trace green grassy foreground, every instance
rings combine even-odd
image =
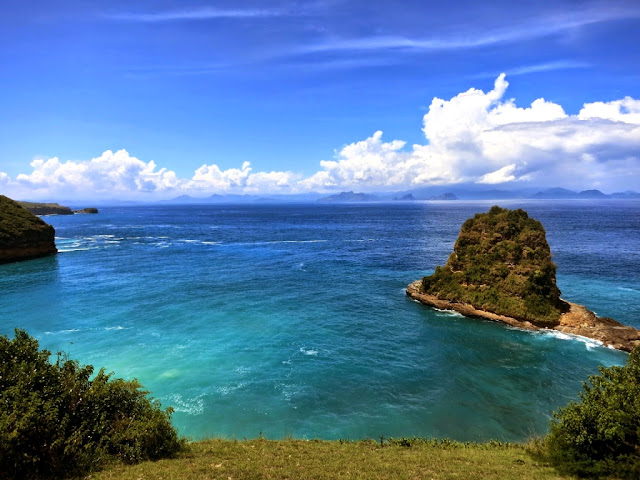
[[[238,441],[215,439],[190,444],[187,450],[176,458],[132,465],[115,465],[87,477],[95,480],[112,479],[292,479],[432,479],[436,480],[453,479],[565,479],[573,477],[560,476],[555,470],[532,457],[524,445],[438,443],[430,441],[410,441],[410,446],[404,446],[399,442],[381,445],[374,441],[346,443],[334,441],[272,440],[259,439]]]

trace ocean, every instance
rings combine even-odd
[[[564,298],[585,305],[597,313],[640,328],[640,201],[525,201],[490,202],[420,202],[344,205],[215,205],[102,207],[99,214],[44,217],[55,227],[59,255],[0,267],[0,334],[12,336],[14,328],[22,328],[39,340],[41,346],[128,379],[137,378],[163,405],[174,407],[173,421],[181,434],[196,439],[217,436],[240,439],[244,437],[346,439],[422,436],[469,441],[522,441],[547,432],[551,412],[577,397],[587,376],[598,373],[598,366],[624,365],[627,355],[590,341],[556,333],[533,333],[426,307],[407,298],[404,291],[407,284],[429,273],[446,261],[463,221],[477,212],[486,212],[495,202],[506,208],[522,208],[544,224],[558,270],[558,283]]]

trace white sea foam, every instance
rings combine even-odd
[[[300,347],[300,352],[304,354],[304,355],[315,356],[318,354],[318,350],[310,349],[305,349],[304,347]]]
[[[123,330],[127,328],[120,326],[115,326],[113,327],[105,327],[105,330]]]
[[[204,413],[204,395],[202,394],[192,398],[184,398],[179,394],[174,394],[169,397],[168,406],[172,406],[176,412],[183,412],[192,415],[200,415]]]
[[[243,376],[251,372],[252,369],[249,367],[245,367],[239,366],[234,369],[234,372],[241,376]]]
[[[569,334],[555,330],[546,329],[544,330],[540,330],[532,333],[543,336],[548,337],[552,337],[560,340],[577,341],[582,342],[589,351],[597,347],[602,347],[605,345],[601,341],[578,335]]]
[[[60,253],[64,253],[78,251],[87,251],[92,249],[90,248],[58,248],[58,252]]]
[[[456,311],[447,309],[441,309],[434,307],[433,308],[433,309],[445,315],[453,317],[463,317],[465,316]]]
[[[221,386],[216,388],[216,391],[222,395],[226,395],[244,387],[247,383],[241,382],[235,385],[229,385]]]

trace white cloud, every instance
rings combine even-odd
[[[203,165],[195,171],[191,179],[179,179],[174,172],[164,168],[158,169],[154,161],[144,162],[132,156],[125,150],[114,152],[107,150],[100,156],[88,161],[70,161],[62,162],[56,157],[48,159],[35,159],[30,164],[33,170],[30,174],[19,174],[14,182],[5,172],[0,172],[0,185],[6,185],[8,189],[23,197],[27,196],[31,198],[89,196],[108,198],[154,198],[169,197],[184,193],[203,195],[214,193],[290,193],[300,175],[289,172],[263,172],[253,173],[249,162],[244,162],[241,167],[222,170],[215,164]]]
[[[216,190],[227,191],[235,188],[244,186],[251,171],[250,162],[243,162],[241,169],[230,169],[223,171],[215,164],[209,165],[204,165],[197,169],[192,179],[187,185],[187,189],[199,190],[203,190],[207,191],[212,188]]]
[[[204,165],[197,169],[192,179],[184,181],[181,185],[182,190],[195,194],[216,192],[221,193],[227,192],[242,193],[290,193],[294,191],[295,183],[301,176],[292,172],[264,172],[252,173],[250,162],[244,162],[240,169],[221,170],[217,164]]]
[[[381,185],[404,183],[408,179],[397,177],[406,171],[404,164],[408,158],[407,154],[401,151],[406,142],[397,140],[387,143],[382,142],[382,132],[378,131],[368,139],[345,146],[338,155],[338,159],[334,161],[321,161],[320,164],[323,169],[310,177],[301,181],[301,185],[309,189],[319,188],[323,189],[337,187],[370,187],[374,185]]]
[[[19,174],[16,179],[17,184],[30,189],[36,192],[47,193],[54,195],[71,195],[75,193],[88,192],[95,195],[107,195],[130,194],[149,192],[161,192],[175,188],[179,182],[174,172],[163,168],[156,170],[156,165],[152,160],[147,163],[129,155],[125,149],[114,152],[110,150],[105,151],[101,156],[88,161],[67,161],[63,163],[56,157],[45,160],[41,159],[33,160],[30,165],[34,170],[29,174]]]
[[[601,188],[607,191],[637,189],[640,172],[640,101],[627,97],[617,101],[586,103],[577,115],[567,115],[561,105],[539,98],[525,108],[517,106],[514,99],[505,98],[508,84],[503,73],[495,81],[493,89],[487,92],[472,88],[449,99],[434,98],[422,121],[426,143],[409,146],[402,140],[384,142],[381,130],[366,139],[346,145],[336,153],[334,159],[321,161],[319,171],[307,177],[288,171],[254,172],[249,162],[244,162],[241,167],[222,170],[217,164],[206,164],[197,169],[191,178],[178,178],[172,170],[157,167],[153,161],[145,162],[129,155],[126,150],[108,151],[89,161],[60,161],[57,157],[33,160],[31,173],[18,175],[14,181],[0,171],[0,186],[7,190],[34,197],[101,196],[107,198],[169,198],[183,193],[201,196],[216,193],[295,193],[307,191],[356,190],[362,191],[402,189],[426,185],[471,182],[496,185],[511,182],[528,182],[532,185],[549,185],[579,188]]]
[[[489,184],[496,184],[508,182],[515,180],[516,178],[513,174],[516,169],[516,164],[511,164],[497,170],[493,172],[488,173],[484,175],[478,179],[478,183]]]
[[[584,106],[578,114],[578,118],[583,119],[590,119],[597,118],[634,124],[640,124],[640,101],[627,96],[623,99],[609,102],[597,102],[584,104]]]
[[[404,142],[383,143],[380,131],[368,139],[344,147],[333,161],[320,163],[324,169],[302,182],[309,188],[326,187],[371,189],[465,182],[496,184],[517,181],[526,181],[583,188],[601,186],[609,189],[633,187],[634,174],[640,167],[640,102],[629,97],[615,102],[586,104],[578,115],[567,115],[561,105],[539,98],[526,108],[517,107],[514,99],[504,99],[508,84],[503,73],[496,80],[493,89],[487,92],[472,88],[447,100],[435,97],[423,119],[423,131],[428,142],[424,145],[413,145],[411,152],[403,150]]]

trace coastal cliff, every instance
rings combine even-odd
[[[15,203],[17,203],[24,208],[32,213],[36,215],[73,215],[74,213],[69,207],[63,206],[56,203],[41,203],[33,202],[19,201]]]
[[[529,330],[552,329],[565,333],[594,339],[619,350],[630,351],[640,344],[640,331],[609,318],[600,318],[584,307],[561,299],[555,276],[556,266],[551,260],[551,254],[544,229],[540,222],[530,218],[523,210],[509,210],[494,206],[488,213],[478,214],[464,223],[449,259],[443,267],[438,266],[433,274],[410,284],[406,291],[407,295],[424,304],[435,308],[456,311],[466,316],[482,318]]]
[[[6,196],[0,195],[0,263],[6,263],[46,256],[57,253],[57,249],[55,245],[55,229],[20,205]]]
[[[45,203],[21,201],[17,201],[18,204],[35,215],[43,216],[50,215],[62,215],[85,214],[97,214],[99,209],[91,207],[77,210],[73,210],[69,207],[61,205],[57,203]]]

